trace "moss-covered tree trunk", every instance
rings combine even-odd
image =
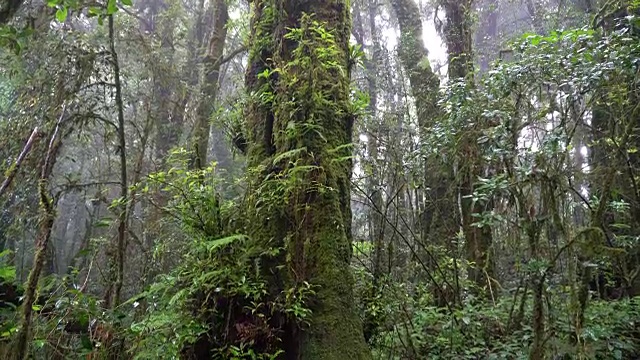
[[[356,313],[352,291],[352,276],[350,271],[351,245],[350,178],[352,169],[350,148],[353,118],[349,98],[350,87],[348,42],[350,34],[349,5],[345,0],[311,1],[254,0],[252,6],[250,58],[246,78],[249,100],[246,119],[250,185],[247,207],[249,219],[248,231],[252,239],[263,247],[283,249],[279,255],[263,259],[262,268],[270,283],[273,294],[309,282],[315,293],[307,297],[307,305],[312,310],[308,324],[299,331],[296,326],[289,326],[283,335],[288,359],[367,359],[371,357],[364,340],[361,323]]]

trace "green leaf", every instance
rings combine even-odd
[[[13,266],[4,266],[0,267],[0,279],[4,280],[6,282],[12,282],[15,280],[16,274],[16,268]]]
[[[132,0],[121,0],[122,4],[127,6],[131,6],[133,5]]]
[[[0,339],[5,339],[11,337],[12,335],[13,334],[17,332],[17,328],[16,326],[12,326],[7,329],[9,330],[3,331],[0,335]]]
[[[307,148],[305,147],[300,147],[302,148],[298,148],[290,150],[281,154],[280,154],[274,158],[273,163],[275,165],[276,165],[281,161],[285,159],[293,159],[299,155],[300,154],[306,152]]]
[[[107,15],[111,15],[118,11],[116,0],[108,0],[107,7]]]
[[[33,345],[36,349],[40,349],[43,348],[46,343],[46,340],[41,339],[37,339],[33,341]]]
[[[66,7],[62,6],[63,7],[58,8],[55,15],[58,22],[62,23],[65,22],[66,19],[68,15],[68,11]]]
[[[56,7],[60,2],[60,0],[47,0],[47,6],[50,7]]]
[[[247,237],[244,235],[234,235],[223,238],[214,240],[207,242],[207,247],[209,251],[213,250],[219,247],[228,245],[239,240],[244,239]]]
[[[101,9],[97,7],[89,7],[88,12],[88,17],[94,17],[100,15],[101,11]]]
[[[112,222],[112,219],[106,218],[102,218],[104,219],[101,219],[94,224],[95,227],[107,227],[111,226]]]

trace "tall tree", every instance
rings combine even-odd
[[[287,341],[287,358],[316,359],[367,359],[371,357],[364,340],[361,323],[355,311],[352,290],[353,282],[349,268],[351,253],[350,179],[352,168],[349,145],[352,140],[353,117],[349,99],[350,85],[349,45],[350,27],[348,2],[341,0],[299,2],[291,0],[278,2],[258,0],[252,4],[250,59],[245,83],[251,97],[247,115],[248,155],[251,183],[247,211],[250,216],[249,234],[256,242],[268,247],[284,248],[284,254],[266,260],[266,271],[275,293],[286,286],[294,286],[309,282],[316,292],[310,303],[311,310],[310,327],[298,335],[293,328],[282,337]]]

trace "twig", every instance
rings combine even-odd
[[[151,24],[150,23],[148,20],[130,10],[125,6],[119,5],[118,8],[127,14],[133,17],[144,24],[147,28],[149,28]]]

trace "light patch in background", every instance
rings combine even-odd
[[[444,44],[436,29],[433,17],[425,22],[423,20],[423,39],[425,46],[428,50],[429,58],[432,68],[435,71],[441,65],[439,72],[443,75],[447,75],[447,52]]]
[[[439,70],[441,75],[446,75],[447,68],[446,64],[447,56],[446,48],[436,29],[434,20],[432,15],[428,20],[423,20],[422,33],[424,45],[428,51],[428,55],[432,69]],[[397,48],[400,35],[400,31],[394,27],[394,28],[384,28],[381,33],[382,39],[388,49],[393,50]]]
[[[582,146],[580,150],[580,152],[583,157],[587,157],[588,153],[588,149],[587,146]]]

